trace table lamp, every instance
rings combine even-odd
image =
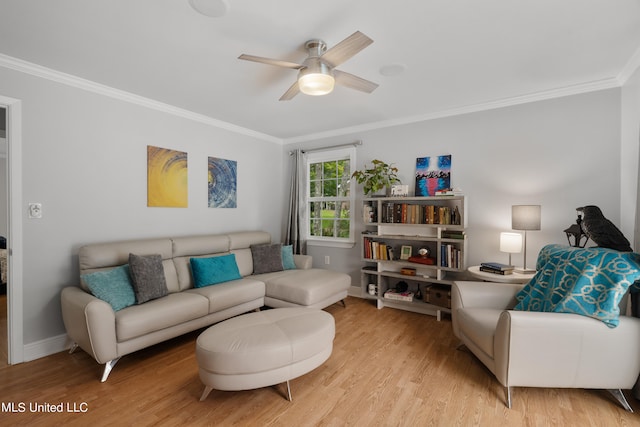
[[[515,271],[526,274],[534,273],[536,269],[527,269],[526,264],[527,260],[526,251],[526,241],[527,231],[537,230],[541,229],[541,205],[512,205],[512,229],[524,231],[523,235],[524,269],[515,269]]]
[[[520,233],[506,232],[500,232],[500,251],[504,252],[509,254],[509,260],[508,265],[512,265],[511,258],[511,254],[516,253],[520,253],[522,250],[522,236]]]

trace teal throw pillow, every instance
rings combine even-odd
[[[285,270],[292,269],[297,269],[294,259],[292,245],[283,245],[282,248],[282,261],[283,267]]]
[[[221,256],[205,258],[191,258],[190,261],[194,282],[194,287],[198,288],[243,278],[240,274],[234,253]]]
[[[136,300],[133,288],[131,282],[128,264],[108,270],[96,272],[82,275],[81,277],[86,284],[92,294],[96,297],[110,304],[115,312],[135,304]]]
[[[536,276],[515,296],[518,302],[514,310],[547,312],[572,313],[595,318],[612,328],[619,324],[619,303],[630,288],[632,292],[638,291],[636,281],[640,279],[640,255],[630,252],[622,252],[605,248],[576,248],[554,244],[545,246],[541,251],[538,257]]]

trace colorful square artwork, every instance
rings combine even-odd
[[[174,150],[151,146],[147,146],[147,207],[188,207],[188,180],[187,153]]]
[[[208,157],[208,206],[212,208],[237,208],[237,161]]]
[[[415,196],[434,196],[436,191],[450,188],[451,155],[444,155],[442,156],[417,158],[416,165],[415,192]]]

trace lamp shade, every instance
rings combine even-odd
[[[517,230],[541,230],[541,205],[512,205],[512,229]]]
[[[520,253],[522,250],[522,236],[520,233],[502,232],[500,234],[500,251],[507,253]]]

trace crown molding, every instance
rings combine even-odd
[[[490,110],[547,100],[619,87],[621,86],[618,78],[610,78],[544,91],[482,103],[459,107],[425,114],[369,123],[361,125],[343,128],[317,133],[283,139],[285,145],[294,143],[307,142],[321,139],[365,132],[390,127],[410,124],[437,119]]]
[[[640,46],[633,55],[625,65],[622,70],[617,77],[620,86],[624,85],[640,66]]]
[[[255,131],[184,109],[68,74],[0,53],[0,66],[105,96],[159,111],[218,128],[280,145],[311,141],[409,124],[524,104],[618,87],[622,86],[640,65],[640,47],[628,62],[622,72],[616,77],[508,98],[424,114],[381,121],[288,138],[281,138]]]
[[[148,98],[101,84],[72,75],[48,68],[0,53],[0,67],[11,69],[45,79],[119,100],[148,108],[204,124],[262,140],[282,145],[283,139],[255,131],[184,109],[180,108]]]

